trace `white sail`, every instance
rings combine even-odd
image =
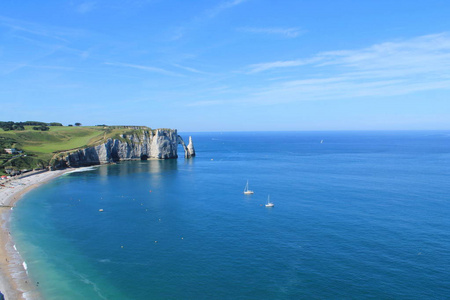
[[[272,207],[275,205],[271,202],[270,201],[270,195],[268,195],[268,199],[267,204],[264,205],[267,207]]]
[[[251,190],[249,190],[249,186],[248,188],[249,184],[247,179],[247,183],[244,189],[244,194],[251,194],[255,193]]]

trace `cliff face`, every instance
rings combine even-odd
[[[122,135],[120,139],[108,139],[104,143],[97,146],[85,148],[69,154],[59,161],[57,165],[62,166],[76,167],[102,164],[125,160],[148,159],[148,158],[163,159],[178,158],[177,147],[181,142],[176,130],[159,129],[154,131],[148,130],[143,130],[138,134]]]

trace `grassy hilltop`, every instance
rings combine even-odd
[[[4,174],[5,167],[18,170],[39,168],[48,166],[54,157],[65,152],[71,151],[101,144],[109,138],[120,138],[120,135],[135,133],[144,129],[149,130],[151,129],[146,127],[122,126],[76,126],[72,127],[60,126],[49,126],[47,131],[39,131],[30,126],[24,126],[24,130],[11,130],[5,131],[0,128],[0,173]],[[6,154],[4,148],[13,148],[23,152],[14,154]]]

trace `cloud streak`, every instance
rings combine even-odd
[[[310,58],[287,61],[279,61],[256,64],[251,65],[247,67],[248,73],[257,73],[275,69],[293,67],[307,65],[313,65],[317,67],[330,66],[339,66],[345,68],[363,71],[372,70],[391,69],[398,70],[398,68],[418,71],[422,71],[439,68],[441,70],[450,64],[450,35],[447,33],[442,33],[418,37],[410,40],[377,44],[367,48],[356,50],[349,50],[322,52]]]
[[[94,2],[84,2],[76,6],[76,10],[78,13],[85,14],[90,12],[96,8],[96,3]]]
[[[284,74],[287,70],[291,76],[299,78],[287,81],[280,81],[254,91],[247,99],[251,102],[269,104],[310,100],[339,99],[361,97],[386,97],[416,93],[421,91],[450,89],[450,33],[440,33],[403,40],[378,44],[362,49],[321,52],[311,57],[286,61],[276,61],[250,65],[246,67],[247,75]]]
[[[258,34],[275,35],[281,36],[287,38],[295,38],[304,33],[305,31],[298,28],[260,28],[244,27],[242,28],[238,28],[238,32],[239,31]]]
[[[209,18],[212,18],[224,11],[228,9],[238,5],[248,0],[232,0],[230,1],[226,1],[221,3],[215,7],[207,11],[206,14]]]
[[[196,107],[209,106],[220,105],[225,103],[227,103],[221,100],[206,100],[204,101],[198,101],[186,104],[185,106],[190,107]]]
[[[321,60],[318,58],[312,58],[310,59],[304,59],[285,61],[278,61],[265,63],[253,64],[247,67],[247,73],[249,74],[258,73],[269,70],[273,69],[284,68],[301,66],[311,64]]]
[[[181,69],[194,73],[201,74],[207,74],[207,73],[194,68],[184,66],[177,64],[173,64],[173,66],[174,66]]]
[[[157,73],[170,76],[182,77],[183,75],[173,72],[160,68],[149,66],[131,64],[125,63],[121,63],[105,62],[104,64],[113,66],[129,68],[137,69],[150,72]]]
[[[37,23],[27,22],[3,16],[0,15],[0,25],[8,28],[14,32],[19,32],[25,34],[29,34],[35,36],[53,39],[58,41],[69,42],[68,38],[83,35],[82,31],[68,28],[45,26]]]

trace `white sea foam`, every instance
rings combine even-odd
[[[35,292],[29,291],[28,292],[24,292],[22,295],[22,297],[26,300],[31,300],[36,299],[36,297]]]
[[[90,280],[80,273],[76,273],[80,278],[82,282],[86,284],[91,286],[100,299],[104,299],[106,300],[107,298],[103,296],[100,290],[96,284]]]
[[[89,166],[91,167],[86,167],[78,168],[74,170],[66,172],[65,174],[75,173],[80,172],[85,172],[94,170],[99,167],[97,166]]]

